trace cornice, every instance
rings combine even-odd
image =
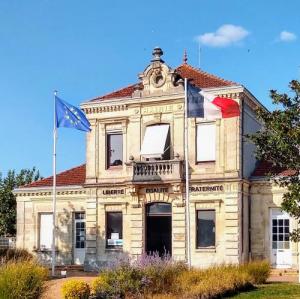
[[[159,103],[177,100],[184,101],[184,92],[177,92],[179,93],[153,94],[149,95],[149,96],[125,98],[119,98],[104,100],[97,102],[83,102],[80,106],[86,114],[95,114],[108,112],[112,112],[127,111],[129,108],[129,106],[136,105],[141,105]],[[214,94],[221,97],[230,97],[234,99],[239,99],[244,90],[244,86],[226,86],[228,87],[208,88],[204,88],[203,91]]]
[[[48,196],[52,195],[52,187],[35,187],[33,188],[19,188],[13,191],[13,193],[18,196],[16,197],[35,196]],[[71,185],[73,186],[62,186],[56,187],[57,193],[55,194],[60,195],[71,195],[78,194],[82,195],[86,194],[86,190],[81,186],[75,186]]]

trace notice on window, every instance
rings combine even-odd
[[[111,239],[114,240],[118,240],[119,238],[119,233],[111,233]]]

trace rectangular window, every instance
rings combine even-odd
[[[74,218],[75,230],[75,248],[85,248],[86,229],[85,228],[85,213],[83,212],[75,212]]]
[[[121,166],[123,163],[123,137],[122,133],[111,133],[107,134],[107,148],[106,152],[107,158],[107,168],[113,167],[116,166]]]
[[[215,247],[215,210],[197,210],[197,242],[197,248],[200,248]]]
[[[216,128],[215,123],[203,123],[197,125],[197,133],[196,150],[197,162],[200,162],[215,161],[216,157]]]
[[[140,153],[142,157],[152,160],[170,160],[170,128],[169,124],[156,124],[158,125],[153,125],[146,127],[145,133]]]
[[[123,231],[122,233],[123,227],[122,212],[107,212],[106,215],[106,240],[107,240],[106,244],[107,248],[122,248],[123,244]]]
[[[50,250],[52,246],[52,231],[53,227],[52,226],[53,222],[53,218],[52,213],[41,213],[40,216],[40,221],[39,240],[39,246],[40,250]]]

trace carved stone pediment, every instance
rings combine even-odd
[[[139,75],[139,78],[142,82],[144,88],[141,92],[143,96],[147,96],[153,94],[159,95],[165,93],[171,93],[183,91],[183,87],[176,83],[178,76],[175,71],[165,64],[161,57],[163,55],[163,51],[159,48],[155,48],[152,53],[154,57],[151,61],[151,63],[144,71],[144,72]]]

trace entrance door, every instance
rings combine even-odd
[[[85,220],[85,213],[83,212],[78,212],[74,213],[74,246],[73,244],[74,250],[73,249],[74,255],[74,264],[81,265],[84,263],[85,255],[85,241],[86,237]]]
[[[146,206],[146,252],[149,254],[157,253],[161,256],[167,254],[171,255],[172,247],[172,217],[171,204],[165,203],[151,203]]]
[[[290,228],[290,219],[287,213],[283,212],[279,209],[271,209],[271,258],[272,266],[279,268],[291,268],[292,258],[289,236]]]

